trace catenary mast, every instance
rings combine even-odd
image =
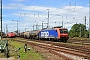
[[[90,0],[89,1],[89,39],[90,37]]]
[[[0,31],[1,33],[0,36],[1,34],[0,39],[2,39],[2,0],[0,0]]]

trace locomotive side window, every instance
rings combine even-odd
[[[66,29],[62,30],[61,28],[60,33],[68,33],[68,30]]]

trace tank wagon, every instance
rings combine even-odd
[[[24,38],[30,39],[28,38],[33,39],[38,39],[38,34],[40,30],[35,30],[33,31],[27,31],[23,33],[21,33],[21,36],[24,36]]]
[[[35,31],[31,31],[30,34],[30,38],[33,39],[38,39],[38,33],[42,30],[33,30]]]
[[[16,36],[14,32],[10,32],[6,34],[6,37],[11,38],[17,37]]]
[[[30,38],[30,31],[27,31],[21,34],[24,34],[24,38]]]
[[[39,39],[45,39],[50,40],[59,41],[66,42],[67,41],[69,37],[68,36],[68,30],[64,28],[54,27],[56,28],[49,29],[41,30],[38,34]]]

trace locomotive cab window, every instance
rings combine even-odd
[[[56,31],[57,33],[57,30]]]
[[[60,33],[68,33],[68,30],[66,29],[62,29],[61,28]]]

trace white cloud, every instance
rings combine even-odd
[[[41,25],[42,21],[44,21],[46,23],[48,19],[46,18],[48,18],[47,13],[48,13],[47,9],[51,9],[49,11],[50,16],[49,14],[50,26],[53,26],[62,25],[62,20],[64,20],[64,27],[68,28],[70,31],[71,25],[72,27],[74,23],[83,23],[84,25],[84,20],[83,20],[86,15],[87,17],[87,21],[88,19],[89,15],[88,17],[89,13],[88,15],[89,11],[89,8],[88,7],[78,6],[65,6],[61,8],[50,7],[36,6],[28,6],[20,4],[21,5],[10,4],[8,8],[8,6],[5,7],[4,5],[4,8],[9,9],[15,9],[19,8],[23,10],[22,11],[18,11],[22,13],[21,15],[18,13],[12,14],[15,16],[22,16],[23,20],[25,21],[29,21],[28,22],[24,22],[24,26],[28,25],[27,26],[29,27],[35,24],[36,23],[33,23],[36,21],[38,22],[38,25]],[[35,21],[33,22],[30,22],[30,21],[31,21]],[[55,22],[58,24],[53,23]],[[47,25],[45,24],[44,24],[45,26]],[[22,25],[21,23],[20,25]]]
[[[8,4],[10,5],[5,5],[4,4],[3,9],[12,9],[10,10],[15,9],[19,9],[24,6],[23,4],[13,3]]]
[[[22,2],[26,0],[15,0],[13,1],[17,1]]]

